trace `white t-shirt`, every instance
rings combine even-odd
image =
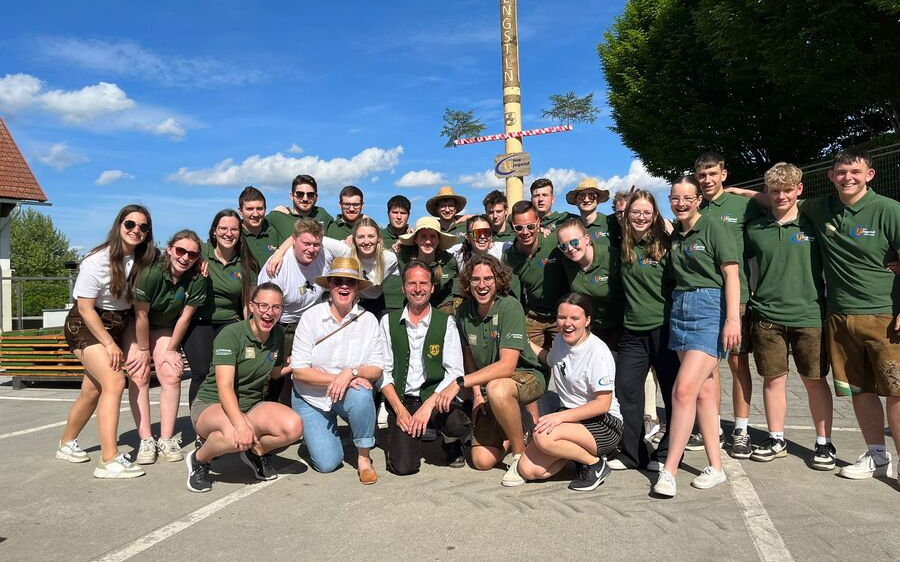
[[[459,243],[452,246],[448,249],[448,252],[455,257],[458,265],[458,271],[462,271],[465,266],[465,259],[462,250],[462,243]],[[498,241],[492,243],[492,246],[485,252],[501,261],[503,253],[510,242],[504,242]]]
[[[383,341],[378,320],[374,315],[364,310],[357,303],[340,324],[333,316],[328,302],[322,302],[307,310],[300,319],[297,327],[291,355],[291,369],[312,367],[324,372],[335,375],[345,368],[357,368],[364,365],[384,369],[383,350]],[[331,411],[332,401],[326,394],[327,387],[313,385],[294,380],[293,384],[296,391],[309,405],[324,411]],[[315,342],[351,321],[355,317],[360,317],[350,325],[315,346]]]
[[[127,310],[133,305],[125,298],[118,298],[113,296],[110,291],[110,253],[108,247],[83,259],[79,266],[79,272],[73,290],[73,298],[90,298],[95,299],[95,307],[104,310]],[[134,263],[134,256],[129,256],[124,259],[125,276],[128,277]]]
[[[561,403],[566,408],[578,407],[594,399],[596,392],[611,391],[612,397],[609,413],[618,419],[622,419],[618,402],[615,395],[615,361],[610,351],[604,342],[591,333],[587,340],[575,346],[569,346],[563,339],[561,334],[557,334],[547,358]]]
[[[376,265],[374,256],[367,258],[360,255],[359,259],[364,275],[374,285],[359,293],[360,298],[365,299],[375,299],[381,296],[383,289],[382,285],[387,278],[391,276],[399,276],[399,271],[397,257],[393,252],[387,250],[383,250],[384,264],[383,278],[379,283],[375,276]]]

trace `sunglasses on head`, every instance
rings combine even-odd
[[[538,223],[528,223],[530,224],[518,225],[513,225],[512,227],[515,232],[522,232],[527,229],[530,233],[536,230]]]
[[[189,260],[195,260],[199,258],[201,252],[188,250],[185,248],[177,246],[173,246],[176,257],[180,258],[186,255]]]
[[[141,223],[139,224],[132,220],[125,220],[122,224],[127,231],[131,231],[135,229],[135,227],[139,228],[140,232],[146,234],[150,231],[150,225],[147,223]]]
[[[564,252],[570,247],[576,249],[580,247],[582,238],[576,238],[564,243],[559,243],[557,246],[559,250]]]

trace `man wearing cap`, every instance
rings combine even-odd
[[[609,190],[605,188],[600,188],[596,177],[586,177],[580,181],[576,188],[566,193],[566,202],[577,207],[580,213],[580,217],[592,240],[598,241],[602,244],[613,245],[613,240],[618,237],[619,228],[617,223],[610,221],[609,217],[596,211],[599,205],[609,200]]]
[[[425,263],[433,271],[435,282],[435,290],[430,300],[431,305],[449,314],[453,312],[454,301],[453,296],[453,282],[458,273],[458,265],[456,259],[447,250],[457,242],[454,236],[443,231],[438,220],[433,217],[423,217],[417,220],[413,232],[399,236],[400,248],[398,255],[398,262],[401,275],[412,259],[418,259]]]
[[[258,283],[272,282],[283,290],[283,311],[280,320],[285,332],[285,350],[291,350],[298,321],[305,311],[322,301],[325,292],[313,281],[326,272],[335,257],[349,256],[351,250],[346,244],[329,239],[323,239],[323,230],[320,222],[310,218],[300,218],[295,221],[290,239],[292,243],[291,250],[285,254],[282,266],[276,274],[270,275],[265,266],[260,270]],[[270,382],[265,400],[279,401],[284,387],[283,378]],[[284,400],[289,398],[285,392]],[[289,372],[289,366],[284,369]]]
[[[436,407],[438,393],[464,375],[463,359],[458,330],[453,317],[433,308],[428,302],[435,288],[431,270],[423,261],[412,260],[403,273],[403,290],[408,302],[406,307],[381,318],[381,328],[384,341],[384,371],[379,386],[389,406],[388,426],[390,433],[389,447],[386,453],[388,470],[399,475],[412,474],[419,471],[423,434],[430,425],[443,435],[443,446],[448,465],[457,469],[465,465],[461,440],[469,431],[469,418],[462,410],[460,400],[451,401],[449,407],[442,411]]]
[[[316,206],[317,196],[317,182],[311,175],[301,174],[293,178],[290,195],[292,202],[292,209],[284,206],[278,206],[268,214],[267,219],[282,236],[281,242],[286,238],[290,238],[290,234],[293,230],[294,222],[299,218],[311,218],[320,223],[325,231],[335,219],[323,208]]]
[[[540,220],[540,228],[550,231],[554,230],[558,224],[569,218],[569,213],[551,211],[555,200],[554,188],[550,179],[544,178],[539,178],[530,185],[531,202]]]
[[[465,208],[467,201],[465,197],[455,194],[451,186],[442,186],[437,195],[429,199],[426,203],[426,209],[429,214],[438,218],[441,230],[460,238],[465,236],[465,217],[459,213]]]
[[[343,462],[344,452],[337,426],[337,416],[347,420],[357,453],[358,476],[361,484],[373,484],[378,480],[370,456],[370,450],[374,445],[376,417],[372,392],[373,384],[381,377],[383,368],[383,342],[378,322],[374,315],[359,306],[359,293],[372,285],[363,275],[357,260],[352,257],[340,257],[333,260],[329,273],[315,278],[316,285],[329,291],[329,300],[315,305],[304,313],[299,321],[292,351],[291,362],[293,381],[292,407],[303,419],[306,445],[312,466],[319,472],[335,471]]]

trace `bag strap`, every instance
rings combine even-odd
[[[359,314],[344,324],[343,324],[331,332],[321,338],[314,343],[314,346],[318,345],[329,338],[342,330],[360,318],[363,314]]]

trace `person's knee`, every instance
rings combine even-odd
[[[472,466],[477,470],[484,471],[492,469],[498,462],[495,456],[489,451],[473,449],[471,457],[472,459]]]
[[[111,376],[102,381],[102,393],[114,393],[121,394],[124,392],[126,385],[126,378],[117,374],[115,376]]]
[[[514,380],[507,378],[493,379],[487,383],[486,388],[489,402],[495,403],[509,400],[515,398],[516,389]]]
[[[327,454],[311,455],[310,460],[313,467],[317,472],[324,473],[328,473],[336,471],[343,464],[343,459],[341,455],[335,455],[330,452]]]
[[[374,400],[372,390],[364,388],[355,389],[353,388],[348,388],[343,399],[345,409],[349,412],[355,410],[374,411]]]
[[[552,444],[555,440],[552,434],[544,433],[534,433],[532,437],[534,443],[540,450],[547,453]]]
[[[719,392],[715,385],[711,384],[704,384],[701,388],[698,397],[698,401],[705,403],[712,401],[718,403],[719,399]]]
[[[672,391],[672,399],[674,403],[685,404],[695,400],[697,398],[690,389],[685,385],[676,383]]]
[[[543,468],[536,465],[528,460],[524,457],[522,457],[517,465],[517,469],[520,476],[526,480],[541,480],[546,478],[546,472]]]
[[[303,435],[303,426],[302,419],[297,414],[292,414],[286,423],[285,434],[290,444],[296,441]]]
[[[392,450],[388,456],[388,467],[391,472],[400,476],[404,476],[417,473],[420,469],[421,460],[409,450]]]

